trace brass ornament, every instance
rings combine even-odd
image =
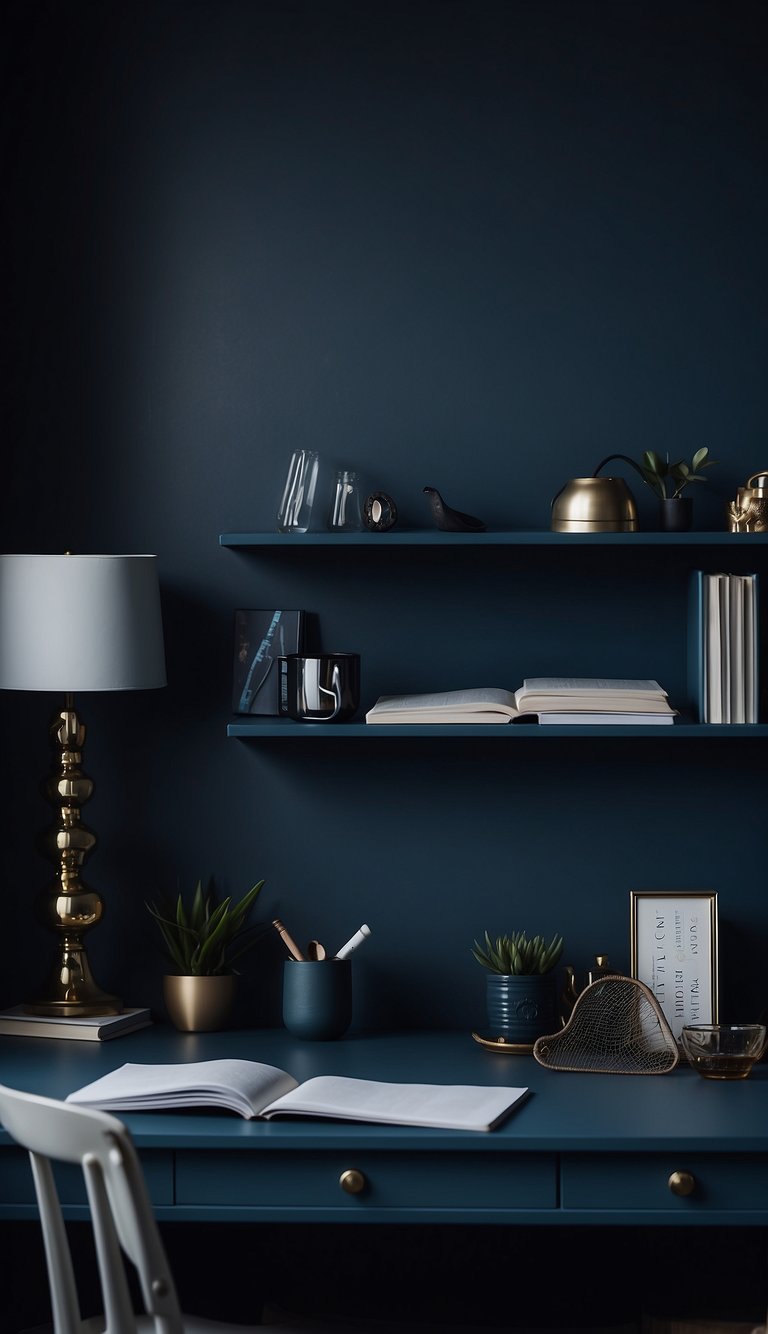
[[[738,488],[735,501],[730,502],[727,507],[728,526],[730,532],[752,532],[759,533],[768,532],[768,473],[764,470],[750,476],[745,486]]]

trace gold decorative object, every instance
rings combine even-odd
[[[542,1065],[553,1070],[645,1075],[666,1073],[675,1068],[679,1060],[677,1044],[663,1013],[649,988],[635,979],[617,975],[601,978],[586,987],[577,1000],[568,1023],[557,1033],[538,1038],[533,1047],[534,1058]]]
[[[763,470],[750,476],[745,486],[738,488],[735,501],[728,503],[727,510],[729,532],[768,532],[768,471]]]
[[[163,997],[170,1019],[178,1030],[192,1032],[215,1031],[227,1026],[235,997],[236,975],[230,974],[214,975],[164,975],[163,980]]]
[[[597,472],[612,458],[623,458],[616,455],[603,460],[591,477],[577,477],[565,484],[553,499],[551,510],[551,530],[557,532],[585,533],[590,532],[633,532],[638,530],[638,517],[634,497],[623,479],[615,477],[598,477]]]
[[[85,728],[74,708],[74,693],[155,688],[166,684],[160,598],[154,556],[6,555],[0,556],[0,689],[49,692],[65,696],[65,703],[54,719],[49,732],[55,753],[53,773],[46,784],[46,793],[57,809],[57,818],[44,839],[44,850],[57,867],[56,877],[38,899],[39,915],[56,937],[56,957],[42,989],[24,1007],[29,1013],[57,1017],[83,1017],[122,1012],[122,1000],[102,990],[93,979],[83,941],[83,935],[103,918],[102,897],[80,880],[81,864],[96,844],[95,834],[80,821],[81,806],[90,798],[94,786],[81,767]]]
[[[80,868],[96,843],[96,835],[80,821],[80,808],[92,794],[93,784],[80,768],[86,729],[74,710],[71,696],[67,696],[65,707],[52,719],[50,737],[54,753],[53,773],[45,785],[46,796],[58,809],[58,817],[43,839],[43,849],[57,867],[56,877],[42,892],[38,901],[38,914],[43,924],[55,932],[59,943],[56,958],[39,998],[25,1007],[29,1013],[65,1016],[81,1016],[120,1013],[123,1007],[119,999],[102,991],[93,980],[83,940],[84,933],[103,917],[103,899],[80,880]]]

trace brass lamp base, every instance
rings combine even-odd
[[[55,962],[38,997],[24,1004],[25,1013],[34,1015],[65,1018],[89,1017],[122,1013],[124,1007],[120,999],[101,990],[95,982],[83,947],[72,942],[63,946],[63,956]]]
[[[46,1016],[73,1018],[122,1013],[123,1004],[120,999],[101,990],[93,979],[82,936],[102,919],[104,908],[100,895],[81,882],[79,874],[85,858],[95,845],[97,836],[80,821],[80,807],[92,795],[93,783],[80,769],[85,729],[74,710],[71,696],[67,696],[65,707],[55,716],[50,728],[50,738],[54,753],[54,770],[45,787],[47,797],[58,809],[58,817],[43,839],[43,850],[57,867],[57,875],[40,896],[37,906],[39,919],[57,936],[57,954],[45,984],[38,996],[23,1005],[27,1013]]]

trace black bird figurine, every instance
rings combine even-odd
[[[426,486],[422,489],[429,499],[430,510],[436,527],[440,530],[448,532],[478,532],[486,530],[487,525],[480,519],[452,508],[446,504],[438,491],[434,487]]]

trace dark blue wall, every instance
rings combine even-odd
[[[560,671],[660,676],[674,693],[683,690],[685,563],[675,559],[526,557],[393,552],[250,556],[218,549],[220,531],[271,529],[289,453],[299,446],[321,451],[325,494],[332,467],[344,464],[396,497],[405,524],[428,524],[421,488],[428,483],[492,525],[547,528],[553,493],[611,452],[711,450],[719,465],[695,495],[697,527],[722,527],[723,498],[766,463],[766,104],[759,3],[422,0],[357,3],[166,0],[48,3],[3,7],[5,264],[3,549],[156,552],[160,558],[170,678],[165,692],[80,701],[90,730],[85,764],[98,786],[85,815],[101,838],[86,875],[106,896],[109,916],[91,939],[97,977],[132,1002],[158,1003],[162,963],[143,900],[212,873],[235,895],[264,876],[263,917],[282,916],[300,939],[318,936],[334,948],[364,920],[374,931],[357,964],[358,1023],[474,1027],[482,1015],[484,980],[468,949],[483,929],[564,932],[567,957],[582,971],[596,949],[628,967],[630,888],[708,888],[720,893],[724,1008],[746,1018],[765,1007],[763,964],[768,934],[758,857],[766,786],[756,744],[601,743],[258,746],[227,739],[234,608],[298,604],[316,613],[322,646],[361,650],[365,705],[381,691],[488,683],[516,687],[523,675]],[[50,947],[31,922],[31,899],[48,874],[32,843],[49,816],[36,790],[46,767],[45,719],[52,701],[3,696],[4,894],[12,940],[0,1004],[25,995]],[[250,961],[241,1020],[267,1024],[279,1016],[279,942],[269,937]],[[646,525],[656,521],[650,494],[628,475]]]

